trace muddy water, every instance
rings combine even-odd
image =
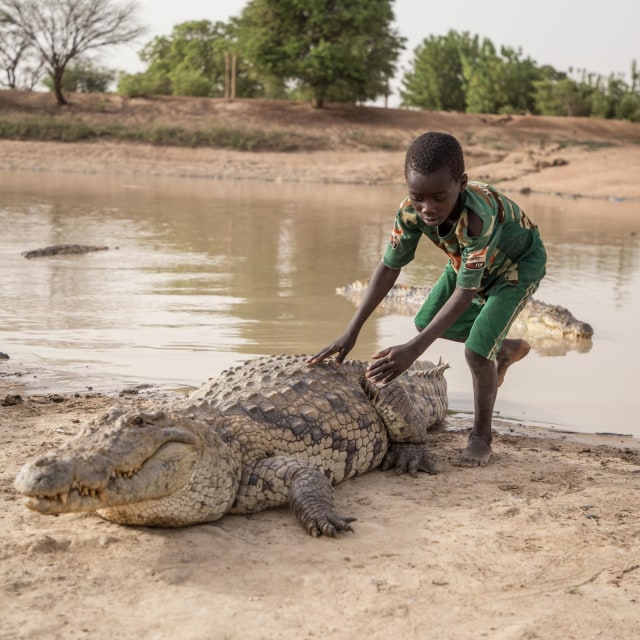
[[[335,287],[368,277],[380,258],[402,188],[221,182],[173,178],[119,177],[14,172],[0,174],[0,349],[33,387],[50,390],[113,389],[132,384],[151,383],[169,387],[194,386],[228,366],[263,353],[314,353],[342,331],[353,311],[352,303],[335,294]],[[572,430],[640,435],[636,396],[640,349],[635,329],[640,310],[640,204],[527,196],[520,201],[541,229],[549,252],[549,273],[536,297],[544,302],[563,305],[596,329],[593,341],[583,344],[545,344],[534,350],[524,363],[513,368],[500,392],[496,408],[502,417]],[[368,322],[352,355],[364,359],[382,347],[403,342],[413,331],[411,316],[378,313]],[[453,365],[448,374],[451,407],[467,413],[471,408],[470,381],[461,346],[440,340],[424,356],[434,360],[442,356]],[[403,283],[432,284],[444,264],[444,257],[425,243],[418,257],[402,274]],[[26,260],[21,252],[60,243],[106,245],[110,250],[78,256],[61,256]]]

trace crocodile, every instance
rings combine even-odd
[[[21,254],[28,259],[44,257],[59,255],[78,255],[93,252],[109,250],[109,247],[105,246],[98,246],[74,244],[62,244],[49,246],[43,248],[26,251]]]
[[[418,471],[436,472],[427,444],[427,430],[443,422],[448,407],[445,374],[448,364],[419,361],[390,384],[380,388],[364,378],[367,362],[349,359],[338,366],[333,359],[309,367],[306,356],[265,356],[227,370],[187,396],[159,401],[129,399],[88,424],[72,439],[55,450],[25,463],[15,480],[15,489],[26,498],[26,506],[43,514],[93,512],[110,521],[126,525],[176,527],[217,520],[227,514],[248,514],[287,504],[308,534],[334,536],[341,531],[350,531],[353,518],[341,516],[334,512],[333,485],[378,467],[416,475]]]
[[[514,338],[524,338],[531,343],[532,347],[543,355],[562,355],[571,349],[583,352],[590,350],[592,337],[594,332],[591,325],[575,318],[569,310],[562,306],[547,304],[531,297],[512,325],[508,336]],[[431,290],[429,286],[419,286],[396,284],[391,289],[379,307],[384,311],[403,315],[413,315],[418,311]],[[368,285],[368,281],[356,280],[350,284],[336,289],[336,293],[345,297],[356,305],[360,302]]]

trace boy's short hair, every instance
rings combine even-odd
[[[410,170],[422,175],[438,171],[444,168],[448,169],[452,179],[459,180],[465,172],[464,158],[461,146],[457,139],[452,135],[441,132],[426,132],[415,139],[407,149],[405,163],[405,177]]]

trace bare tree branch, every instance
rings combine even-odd
[[[144,33],[144,28],[139,25],[136,18],[137,4],[135,0],[120,2],[113,0],[30,0],[0,0],[0,26],[5,25],[16,31],[39,55],[52,79],[55,95],[59,104],[67,104],[62,91],[62,79],[68,63],[85,53],[96,49],[128,43]]]
[[[0,85],[12,89],[26,89],[31,90],[39,81],[44,71],[42,62],[24,34],[0,21]]]

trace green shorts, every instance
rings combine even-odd
[[[538,288],[540,280],[526,285],[513,285],[506,283],[498,288],[494,288],[483,296],[476,296],[470,306],[441,337],[465,343],[465,346],[475,353],[487,359],[494,360],[513,322],[528,300]],[[456,287],[456,274],[452,266],[448,264],[415,317],[415,324],[419,331],[424,329],[452,295]]]

